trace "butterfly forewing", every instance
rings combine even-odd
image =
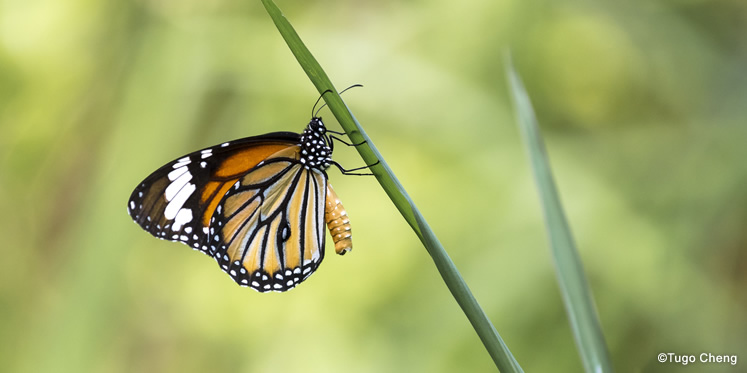
[[[287,132],[269,134],[237,140],[191,153],[167,164],[148,176],[133,192],[128,203],[128,213],[141,227],[156,237],[163,239],[182,242],[196,249],[205,251],[210,218],[221,199],[239,178],[249,172],[265,159],[283,149],[297,148],[298,134]]]

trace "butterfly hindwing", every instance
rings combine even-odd
[[[324,223],[327,177],[324,171],[306,167],[285,157],[274,157],[236,182],[218,206],[211,222],[211,240],[209,246],[219,264],[238,284],[251,287],[261,292],[272,291],[284,291],[294,287],[313,273],[323,260],[325,238]]]

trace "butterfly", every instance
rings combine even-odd
[[[128,202],[128,213],[135,222],[155,237],[166,240],[181,242],[214,258],[222,269],[238,284],[262,292],[283,292],[295,287],[315,272],[324,258],[325,224],[331,235],[338,254],[343,255],[352,249],[351,227],[347,213],[328,180],[326,169],[335,164],[344,174],[371,175],[351,172],[371,166],[346,170],[332,159],[333,139],[354,146],[330,134],[345,134],[328,130],[319,116],[314,115],[302,133],[277,132],[230,141],[191,153],[166,164],[151,174],[134,189]]]

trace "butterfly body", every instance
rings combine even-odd
[[[169,163],[152,173],[133,191],[128,204],[128,212],[135,222],[155,237],[181,242],[214,258],[222,269],[240,285],[250,287],[260,292],[273,291],[282,292],[294,287],[315,272],[324,257],[325,222],[331,232],[337,253],[343,254],[352,248],[349,219],[327,179],[326,169],[333,163],[331,139],[321,119],[314,117],[302,133],[278,132],[236,140],[197,151]]]

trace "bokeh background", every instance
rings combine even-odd
[[[582,369],[557,288],[536,193],[507,94],[503,60],[509,48],[535,104],[562,197],[588,275],[615,368],[619,372],[743,371],[747,360],[747,192],[747,4],[743,0],[618,2],[485,0],[449,1],[278,1],[280,6],[338,88],[363,83],[343,96],[434,229],[496,327],[527,372],[577,372]],[[331,169],[330,176],[353,221],[355,250],[344,258],[329,253],[320,270],[300,287],[284,294],[261,294],[235,285],[210,259],[179,244],[155,240],[130,221],[125,208],[130,191],[155,168],[187,152],[240,137],[281,130],[302,131],[318,95],[286,47],[259,1],[216,0],[60,1],[3,0],[0,11],[0,370],[18,372],[390,372],[444,372],[495,371],[494,365],[441,280],[428,255],[373,178],[343,176]],[[659,352],[737,354],[738,365],[660,364],[655,360]],[[349,168],[363,165],[355,150],[337,149],[335,158]],[[340,129],[326,109],[327,126]]]

